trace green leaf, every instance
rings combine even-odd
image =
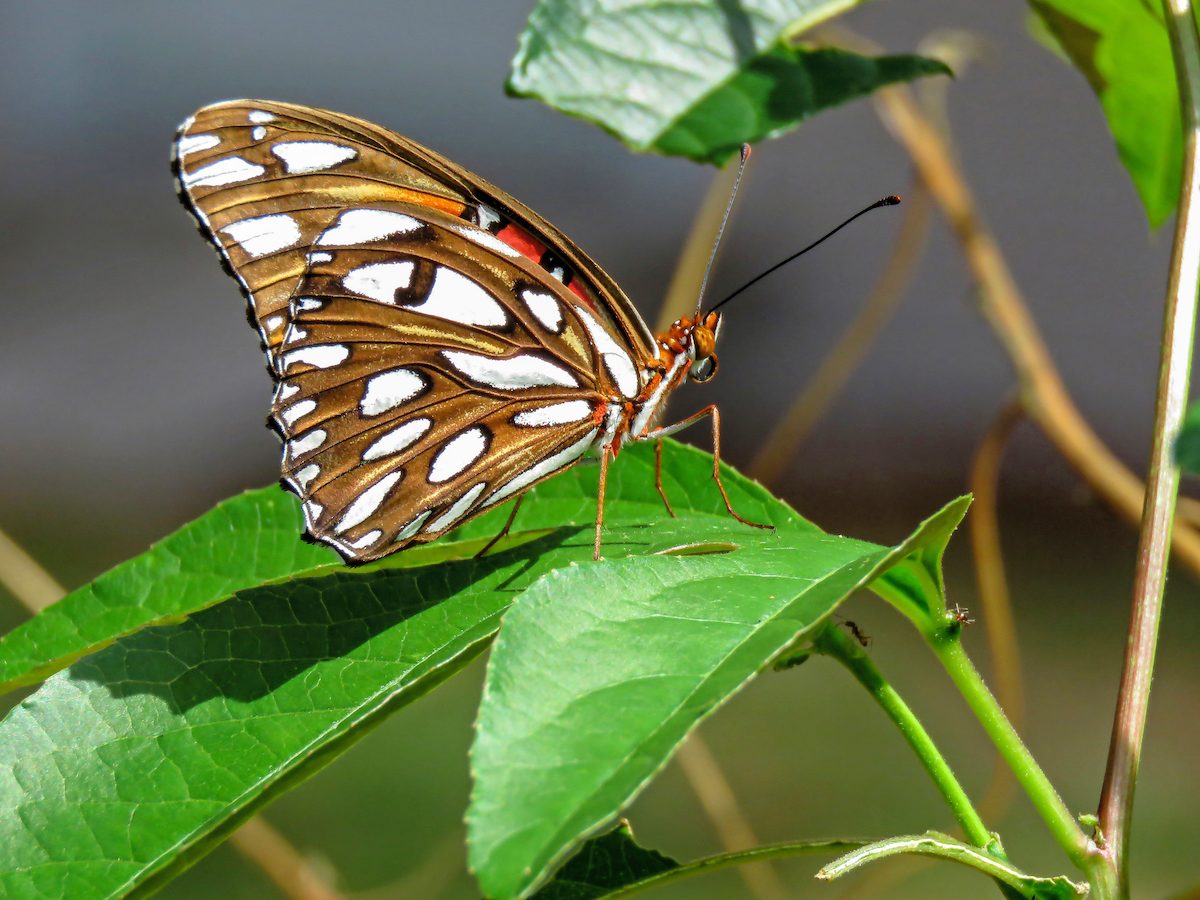
[[[856,849],[821,869],[816,877],[822,880],[833,880],[871,861],[901,854],[927,855],[948,860],[971,867],[1014,889],[1019,895],[1036,900],[1071,900],[1088,894],[1087,886],[1072,881],[1064,876],[1040,877],[1030,875],[980,849],[972,847],[946,835],[931,831],[922,835],[891,838]]]
[[[1177,437],[1175,445],[1175,457],[1178,465],[1185,471],[1194,474],[1200,474],[1200,402],[1191,406],[1185,415],[1180,432]]]
[[[578,467],[530,493],[509,550],[422,567],[347,570],[339,566],[292,580],[237,591],[229,601],[194,612],[186,620],[129,634],[53,676],[0,722],[0,896],[108,896],[159,885],[198,858],[259,806],[332,760],[383,718],[453,674],[485,646],[514,596],[558,566],[590,561],[597,472],[594,467]],[[605,552],[611,555],[655,553],[708,542],[719,548],[778,540],[774,534],[749,529],[728,517],[711,479],[711,456],[670,443],[664,455],[664,479],[680,517],[666,520],[653,483],[653,449],[645,446],[626,450],[611,471]],[[815,529],[758,486],[728,471],[726,485],[742,513],[801,532]],[[235,534],[260,535],[260,521],[248,513],[282,495],[260,491],[244,498],[228,528]],[[459,551],[475,548],[499,526],[476,522],[461,530]],[[262,548],[230,538],[228,567],[239,568],[238,552],[263,560]],[[220,582],[189,595],[193,602],[208,602],[226,588]],[[164,579],[183,591],[193,580],[167,569]],[[150,582],[129,579],[130,600],[136,603]],[[286,567],[275,564],[256,570],[277,579]],[[307,547],[294,557],[307,565]],[[285,541],[300,544],[297,529]],[[177,572],[191,571],[178,559]]]
[[[1159,5],[1141,0],[1029,0],[1043,28],[1034,34],[1044,41],[1049,34],[1060,50],[1083,74],[1099,98],[1122,161],[1131,176],[1152,227],[1160,226],[1173,212],[1179,196],[1183,145],[1178,92],[1169,40]]]
[[[623,820],[616,828],[587,842],[557,871],[552,880],[535,894],[536,900],[591,900],[602,897],[614,890],[679,867],[679,862],[654,850],[644,848],[635,841],[629,824]]]
[[[758,532],[741,540],[738,553],[686,559],[664,556],[605,560],[597,565],[560,567],[529,587],[508,612],[489,664],[471,760],[475,780],[468,815],[469,860],[487,896],[502,898],[527,895],[588,835],[605,826],[662,767],[689,731],[801,636],[820,624],[849,593],[870,583],[905,557],[939,556],[949,523],[962,518],[962,502],[952,505],[895,549],[805,529],[782,527],[773,536]]]
[[[915,56],[866,57],[840,50],[811,50],[790,46],[789,38],[862,2],[856,0],[757,0],[735,4],[690,0],[662,3],[655,0],[539,0],[523,32],[507,86],[511,94],[537,98],[563,112],[589,120],[614,134],[633,149],[685,156],[698,161],[721,163],[743,144],[786,132],[809,116],[892,83],[932,74],[950,74],[943,63]]]

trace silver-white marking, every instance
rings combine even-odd
[[[478,224],[482,229],[490,231],[491,226],[499,222],[500,218],[499,213],[490,207],[484,204],[477,204],[477,212]]]
[[[320,474],[320,467],[314,463],[310,463],[296,472],[294,477],[297,485],[302,489],[306,491],[314,478]]]
[[[303,504],[304,511],[307,525],[310,529],[314,527],[316,522],[324,512],[324,507],[312,499]]]
[[[636,368],[630,357],[599,323],[586,308],[579,306],[575,309],[583,321],[610,375],[623,395],[631,399],[637,396],[640,386]]]
[[[253,110],[247,115],[250,122],[258,124],[263,124],[275,121],[277,117],[270,112],[258,110]]]
[[[333,260],[333,255],[330,253],[322,251],[313,252],[308,255],[308,262],[311,264],[316,264],[329,262]]]
[[[424,530],[428,533],[440,532],[450,527],[465,515],[486,487],[486,483],[480,482],[464,494],[444,513],[428,525]]]
[[[251,134],[254,141],[261,141],[266,137],[267,129],[263,126],[260,125],[253,128]]]
[[[549,294],[526,289],[521,292],[521,298],[532,313],[545,328],[553,333],[558,333],[563,321],[561,308],[557,300]]]
[[[268,331],[274,331],[280,328],[284,323],[284,317],[281,315],[274,315],[267,318],[264,324]]]
[[[470,225],[452,225],[452,229],[474,243],[499,254],[513,258],[519,258],[523,255],[517,250],[489,232],[474,227]]]
[[[629,440],[635,440],[642,434],[653,420],[665,395],[681,368],[690,363],[690,357],[685,351],[676,355],[668,372],[664,374],[660,382],[634,418],[631,423],[629,431]]]
[[[360,403],[360,410],[363,416],[377,416],[401,405],[421,393],[426,385],[425,379],[414,371],[402,367],[376,375],[369,380]]]
[[[389,473],[356,497],[336,525],[334,530],[339,534],[361,523],[377,511],[392,488],[403,475],[403,471],[398,470]]]
[[[307,432],[301,437],[291,440],[288,444],[289,449],[293,460],[323,445],[328,436],[324,429],[317,428]]]
[[[324,305],[324,301],[317,298],[306,297],[298,298],[293,301],[297,310],[304,311],[313,311],[321,309]]]
[[[290,428],[297,421],[315,410],[317,406],[316,400],[311,399],[306,399],[293,404],[280,412],[280,419]]]
[[[298,363],[305,363],[320,369],[329,368],[342,362],[350,356],[350,350],[348,346],[340,344],[318,344],[289,351],[282,356],[282,367],[284,371]]]
[[[357,157],[357,151],[351,147],[323,141],[293,141],[275,144],[272,148],[272,154],[283,161],[287,174],[304,174],[328,169]]]
[[[282,382],[279,387],[277,399],[282,400],[288,399],[298,393],[300,389],[299,385],[289,382]]]
[[[353,209],[342,213],[333,226],[322,233],[315,243],[326,246],[346,246],[377,241],[390,236],[408,233],[422,227],[419,221],[408,215],[384,210],[368,209]]]
[[[192,153],[210,149],[219,145],[221,141],[220,136],[213,134],[197,134],[195,135],[184,135],[177,141],[177,151],[180,158]]]
[[[245,181],[259,176],[265,173],[265,167],[250,163],[240,157],[230,156],[219,160],[189,173],[184,172],[181,177],[183,184],[189,188],[204,187],[215,187]]]
[[[418,515],[401,529],[394,538],[394,542],[399,542],[407,539],[418,532],[424,522],[431,513],[430,509]]]
[[[294,322],[289,329],[285,338],[285,344],[291,344],[306,339],[308,335],[307,331]]]
[[[441,354],[457,371],[471,380],[497,389],[516,390],[538,386],[578,387],[578,381],[569,371],[547,360],[528,354],[522,354],[508,358],[499,358],[460,351],[442,350]]]
[[[438,267],[435,273],[433,283],[424,302],[405,307],[414,311],[466,325],[504,326],[508,319],[503,307],[487,292],[472,280],[450,268]]]
[[[485,452],[488,443],[486,431],[478,426],[467,429],[445,443],[438,452],[429,469],[428,479],[429,483],[443,483],[460,474],[470,466]]]
[[[543,427],[577,422],[590,418],[592,414],[591,404],[582,400],[574,400],[552,404],[523,411],[515,416],[513,421],[517,426],[532,427]]]
[[[588,449],[596,437],[598,430],[593,428],[589,433],[575,443],[553,455],[544,459],[503,485],[489,496],[482,505],[487,506],[495,504],[520,491],[544,477],[570,465],[581,457]]]
[[[428,431],[433,423],[431,418],[418,418],[406,422],[400,426],[387,432],[374,442],[362,455],[362,460],[365,462],[396,454],[408,448]]]
[[[349,271],[343,278],[343,285],[347,290],[385,304],[395,305],[395,295],[397,290],[409,288],[415,264],[411,261],[400,261],[368,264]]]
[[[294,245],[301,240],[301,231],[299,225],[289,214],[274,214],[234,222],[220,229],[238,243],[246,253],[253,257],[260,257]]]
[[[350,543],[350,547],[361,550],[371,546],[377,542],[383,535],[382,530],[376,529],[365,534],[357,540]]]

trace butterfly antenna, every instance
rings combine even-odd
[[[696,315],[698,317],[702,308],[704,296],[722,238],[724,232],[729,220],[747,162],[751,154],[751,146],[747,143],[743,143],[740,152],[740,158],[735,178],[726,208],[714,241],[697,296]]]
[[[749,281],[727,296],[711,308],[709,312],[716,310],[764,278],[795,259],[813,249],[861,216],[877,208],[896,205],[900,203],[901,199],[899,195],[890,195],[872,204],[850,217],[826,234],[807,246],[772,266]]]

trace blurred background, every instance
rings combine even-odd
[[[652,322],[713,170],[682,161],[634,156],[597,129],[501,90],[530,2],[318,2],[87,3],[0,4],[0,227],[5,239],[0,261],[0,527],[73,588],[238,491],[278,479],[279,442],[263,426],[272,389],[238,293],[175,200],[167,159],[175,125],[201,104],[242,95],[294,101],[361,115],[415,138],[495,182],[555,222],[609,269]],[[1029,38],[1019,1],[887,0],[838,20],[896,52],[912,51],[934,29],[970,29],[985,41],[984,59],[948,86],[948,107],[962,165],[1079,407],[1110,448],[1139,472],[1148,452],[1170,227],[1151,234],[1093,95],[1082,77]],[[1009,362],[975,308],[974,289],[957,244],[939,219],[900,313],[772,487],[826,529],[890,544],[964,487],[974,448],[1014,386]],[[1132,581],[1136,535],[1096,499],[1033,426],[1019,427],[1003,466],[999,509],[1030,697],[1025,736],[1073,810],[1093,811],[1101,782]],[[822,659],[787,674],[763,676],[702,728],[763,840],[904,833],[951,826],[947,811],[897,734],[843,672]],[[326,771],[266,809],[266,817],[354,897],[468,898],[477,893],[463,866],[461,818],[468,789],[466,749],[483,666],[479,665],[396,716]],[[680,414],[713,400],[723,409],[726,460],[745,466],[865,298],[897,234],[898,212],[877,213],[729,306],[718,380],[675,401]],[[912,185],[909,160],[862,101],[822,114],[787,137],[759,146],[714,282],[714,296],[733,288],[872,200]],[[1200,741],[1200,591],[1182,570],[1171,580],[1135,821],[1133,867],[1140,897],[1171,896],[1200,881],[1197,752]],[[873,639],[872,654],[924,719],[971,791],[982,793],[993,765],[986,740],[914,634],[882,604],[862,597],[847,612]],[[992,895],[992,888],[966,869],[882,867],[829,887],[811,881],[816,859],[777,867],[793,896],[963,897]],[[642,842],[684,859],[720,847],[678,767],[672,764],[631,809]],[[225,845],[167,888],[164,897],[271,897],[266,878]],[[1019,799],[996,825],[1016,861],[1042,875],[1068,868],[1029,807]],[[971,609],[976,593],[965,534],[951,549],[951,599]],[[696,880],[663,897],[744,897],[736,874]],[[26,614],[0,590],[0,627],[14,627]],[[967,633],[981,666],[988,664],[982,623]]]

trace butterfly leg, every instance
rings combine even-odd
[[[474,559],[482,557],[497,543],[508,534],[526,494],[518,494],[518,496],[502,529],[493,537],[489,541],[485,546],[474,555]]]
[[[663,439],[661,438],[656,442],[655,457],[655,486],[665,506],[668,513],[672,518],[677,517],[665,492],[662,480],[662,463]]]
[[[745,519],[733,509],[720,475],[720,414],[716,404],[711,404],[691,416],[672,425],[651,430],[640,436],[641,439],[657,440],[676,433],[694,424],[706,416],[710,416],[712,423],[713,453],[714,459],[713,478],[717,485],[728,513],[738,521],[751,527],[774,530],[774,525],[757,523]]]
[[[595,525],[594,548],[594,560],[599,561],[601,557],[600,553],[607,477],[609,456],[611,452],[611,446],[604,446],[601,450],[599,479],[597,501],[597,511]]]

